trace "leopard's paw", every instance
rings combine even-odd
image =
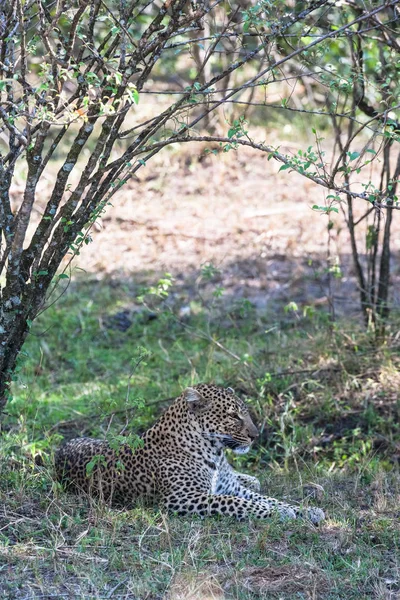
[[[320,508],[314,507],[310,507],[305,510],[303,514],[304,517],[309,519],[312,523],[317,524],[323,520],[325,519],[325,515],[322,509]]]

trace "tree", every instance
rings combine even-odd
[[[353,184],[352,175],[380,154],[388,155],[398,138],[398,123],[392,116],[398,84],[398,0],[384,3],[345,1],[338,7],[328,0],[305,2],[263,0],[253,3],[243,0],[232,7],[224,1],[144,0],[6,0],[0,1],[0,115],[1,123],[0,184],[0,262],[1,288],[0,327],[0,408],[5,406],[17,359],[33,319],[56,297],[58,286],[70,276],[60,265],[69,252],[72,256],[89,240],[91,226],[116,192],[160,150],[171,143],[201,141],[218,142],[220,151],[229,151],[243,145],[254,147],[282,163],[281,169],[293,169],[331,191],[329,203],[321,209],[328,214],[346,197],[350,232],[357,225],[351,215],[353,201],[367,202],[368,214],[397,208],[396,186],[400,168],[391,169],[389,158],[385,159],[385,178],[377,189],[370,183],[363,190]],[[249,112],[254,105],[271,108],[266,99],[269,86],[292,77],[311,89],[311,97],[295,108],[287,98],[275,109],[289,111],[300,110],[333,120],[340,152],[335,164],[327,165],[316,129],[316,147],[294,156],[284,155],[276,148],[251,138],[247,130],[247,115],[234,113],[226,135],[202,135],[201,126],[222,105]],[[48,198],[39,198],[38,185],[54,157],[62,160]],[[140,118],[139,98],[155,93],[163,107],[150,118]],[[24,191],[16,205],[12,205],[10,193],[16,175],[25,171]],[[382,69],[393,69],[393,75],[380,77],[367,62],[365,52],[370,57],[382,56]],[[374,94],[375,107],[367,103],[368,87],[372,81],[377,87]],[[371,136],[361,149],[352,150],[364,130]],[[381,262],[388,273],[389,264],[385,257],[390,250],[386,235]],[[378,138],[380,145],[375,151],[370,144]],[[318,100],[317,88],[324,91],[323,101]],[[374,229],[375,240],[379,238],[379,226]],[[342,58],[352,57],[350,67]],[[342,138],[347,123],[347,140]],[[41,212],[37,222],[34,211]],[[387,295],[380,293],[383,304]]]

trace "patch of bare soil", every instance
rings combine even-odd
[[[344,313],[358,311],[358,295],[352,266],[350,245],[342,214],[330,216],[335,226],[330,231],[330,261],[328,257],[328,218],[313,210],[312,205],[324,205],[327,191],[295,173],[278,173],[279,165],[254,151],[248,150],[216,156],[207,155],[194,146],[192,154],[164,152],[162,162],[146,167],[136,181],[131,182],[115,200],[94,234],[95,242],[82,252],[77,264],[91,273],[120,275],[135,277],[140,273],[150,279],[168,271],[178,277],[183,285],[196,280],[202,265],[210,262],[222,270],[220,285],[235,298],[246,297],[262,310],[293,301],[301,305],[327,304],[327,297],[332,294],[337,309]],[[392,240],[394,257],[400,250],[399,226],[395,224]],[[341,265],[342,277],[331,277],[330,289],[327,270],[337,262]],[[359,236],[364,235],[368,222],[359,226]],[[400,269],[394,264],[394,278],[399,279]],[[394,303],[400,301],[395,289]],[[366,206],[358,206],[361,215]]]
[[[302,566],[290,564],[278,566],[256,566],[246,567],[238,571],[227,573],[227,568],[222,568],[215,572],[196,572],[190,571],[182,572],[176,575],[166,595],[164,600],[224,600],[231,597],[231,593],[239,587],[252,593],[261,598],[268,598],[270,594],[285,594],[285,599],[290,594],[303,594],[305,598],[315,599],[323,597],[323,591],[329,589],[328,581],[326,577],[319,569],[312,565]]]
[[[213,573],[207,573],[181,572],[175,576],[170,588],[166,594],[164,600],[225,600],[225,595],[223,590],[216,577]]]
[[[330,231],[330,258],[328,258],[328,217],[311,209],[313,205],[324,205],[329,192],[297,174],[286,171],[278,174],[279,164],[250,149],[216,155],[204,154],[205,148],[194,146],[178,150],[167,149],[144,168],[137,179],[128,183],[116,197],[93,231],[94,243],[83,249],[74,264],[99,277],[107,276],[127,278],[131,281],[153,283],[165,272],[173,273],[183,290],[192,290],[203,264],[212,263],[222,271],[218,283],[235,299],[246,297],[259,309],[269,309],[293,301],[301,305],[328,304],[328,298],[334,297],[336,309],[345,314],[358,310],[358,294],[352,265],[350,245],[343,214],[330,213],[334,226]],[[396,261],[400,251],[399,220],[395,218],[392,238],[393,260],[393,283],[400,280],[400,268]],[[336,263],[340,264],[342,275],[336,278],[327,273]],[[368,219],[364,219],[357,228],[361,240],[365,235]],[[393,302],[399,304],[400,296],[395,284]],[[361,215],[366,208],[361,200],[356,209]],[[297,150],[291,147],[284,150]]]
[[[262,567],[250,567],[242,571],[240,575],[243,586],[250,591],[264,597],[269,593],[278,593],[293,594],[304,593],[306,598],[322,598],[322,588],[327,589],[326,585],[327,583],[325,576],[312,566],[303,567],[292,565]]]

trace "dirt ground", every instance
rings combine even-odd
[[[314,204],[324,205],[329,192],[295,173],[286,172],[278,173],[279,164],[251,150],[216,155],[204,154],[204,149],[194,145],[190,149],[166,151],[150,164],[116,196],[93,232],[94,243],[83,249],[75,264],[97,278],[111,276],[140,282],[155,283],[159,275],[170,271],[178,284],[189,296],[203,265],[211,263],[221,271],[218,284],[225,288],[225,294],[236,299],[246,297],[260,310],[273,310],[293,301],[300,305],[328,305],[328,298],[332,298],[337,314],[358,314],[359,303],[347,232],[343,214],[330,213],[334,226],[330,233],[330,245],[327,227],[328,217],[311,209]],[[400,220],[396,212],[392,238],[393,264],[393,304],[400,303],[398,257],[400,249]],[[328,267],[340,263],[342,275],[336,278],[327,276]],[[368,223],[367,219],[358,227],[361,240]],[[366,205],[360,205],[355,208],[361,216]]]
[[[253,150],[245,148],[216,155],[205,153],[206,147],[194,144],[180,148],[170,147],[165,149],[147,165],[113,197],[112,203],[92,230],[93,243],[83,248],[72,264],[86,272],[83,277],[120,279],[135,284],[154,285],[166,271],[172,274],[183,301],[192,298],[203,266],[212,263],[220,272],[209,287],[210,291],[217,285],[224,288],[226,300],[248,298],[259,311],[276,311],[293,301],[301,308],[308,305],[326,307],[333,304],[337,315],[359,315],[359,298],[343,209],[329,215],[334,227],[328,232],[328,217],[312,209],[312,205],[325,206],[328,191],[294,172],[279,172],[280,164]],[[392,305],[398,307],[400,303],[400,213],[395,211],[392,227]],[[31,235],[54,182],[54,173],[49,173],[40,184],[36,211],[30,231]],[[373,222],[371,215],[357,226],[361,252],[365,247],[366,227]],[[22,182],[14,186],[11,196],[17,208],[23,188]],[[295,153],[300,146],[292,141],[279,148],[285,153]],[[360,200],[355,207],[356,216],[362,216],[368,206]],[[328,275],[338,264],[340,268],[339,276]],[[74,279],[82,278],[82,271],[75,270]]]

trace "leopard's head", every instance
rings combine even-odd
[[[258,431],[251,418],[246,404],[238,397],[232,389],[208,384],[200,384],[193,387],[189,387],[183,393],[191,418],[196,420],[204,437],[220,447],[231,448],[234,452],[239,454],[246,453],[254,440],[258,435]]]

